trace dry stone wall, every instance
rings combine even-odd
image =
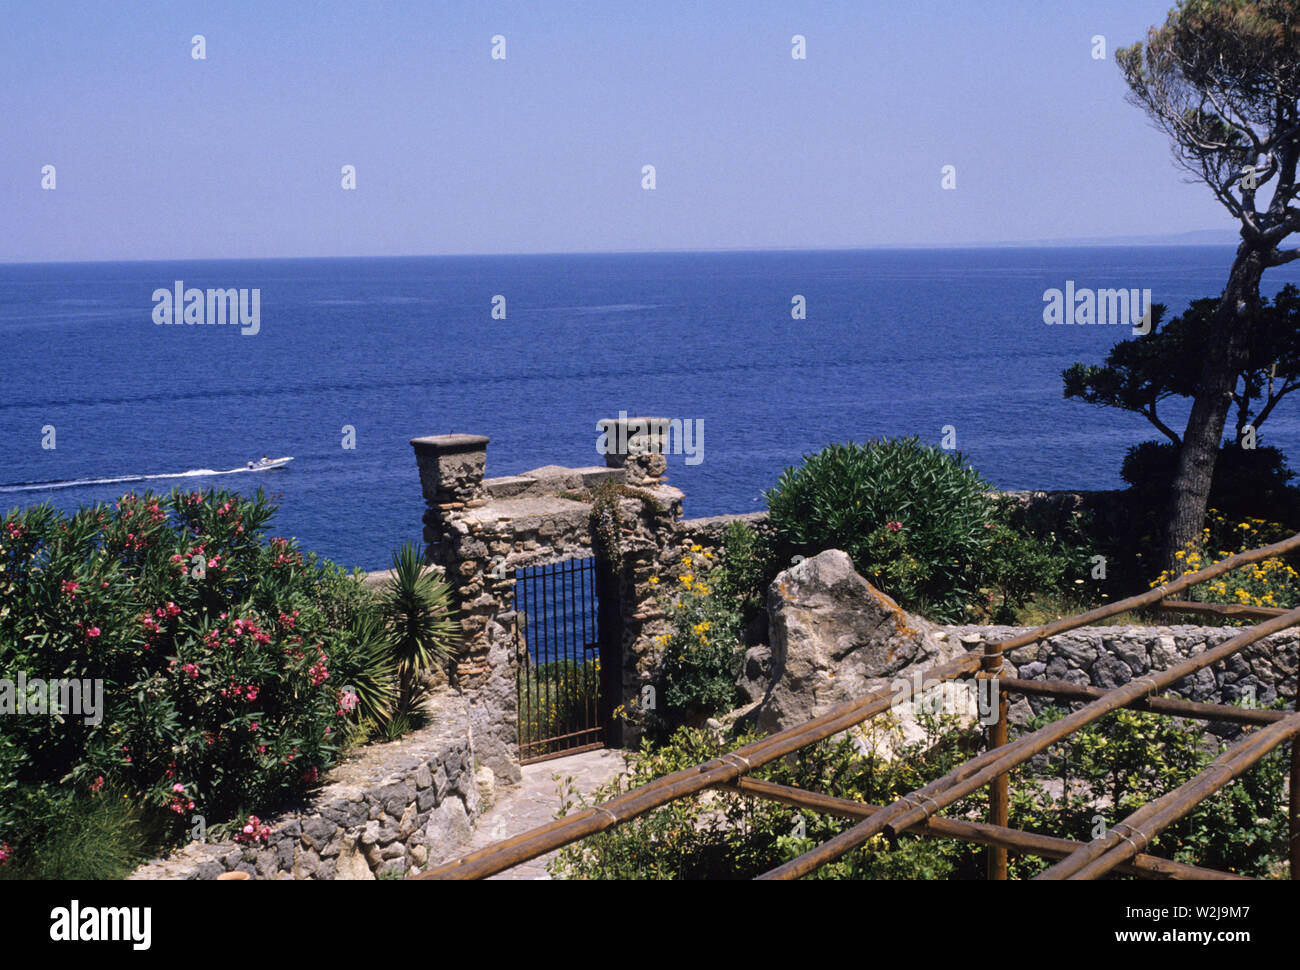
[[[192,843],[162,859],[156,859],[134,872],[132,879],[214,879],[234,870],[259,880],[304,880],[371,879],[388,875],[411,875],[459,855],[470,841],[474,819],[492,801],[494,790],[491,772],[477,771],[463,698],[446,691],[431,702],[432,726],[392,743],[369,745],[329,772],[325,783],[300,807],[263,820],[272,830],[265,843],[245,846],[229,841]]]
[[[1155,627],[1117,626],[1084,627],[1011,651],[1006,657],[1008,675],[1029,679],[1059,680],[1111,689],[1150,672],[1163,670],[1220,644],[1240,632],[1240,628],[1176,625]],[[1253,694],[1256,706],[1267,707],[1280,698],[1294,706],[1298,664],[1298,640],[1295,632],[1282,632],[1258,641],[1224,662],[1218,663],[1172,685],[1167,693],[1194,701],[1219,704],[1239,702]],[[944,628],[950,639],[973,634],[986,641],[1003,640],[1027,632],[1029,628],[1001,626],[954,626]],[[1011,719],[1021,721],[1032,710],[1038,712],[1051,703],[1048,698],[1022,698],[1011,708]],[[1207,721],[1207,730],[1228,736],[1240,730],[1230,725]]]

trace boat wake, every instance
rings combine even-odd
[[[177,473],[126,476],[102,478],[93,478],[59,481],[28,482],[0,485],[0,493],[7,493],[50,490],[160,480],[211,477],[268,471],[272,468],[283,467],[289,459],[279,459],[265,466],[235,468],[226,470],[205,469],[194,469]]]

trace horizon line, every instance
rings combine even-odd
[[[936,252],[977,249],[1108,248],[1221,248],[1235,245],[1234,241],[1212,242],[1170,242],[1178,237],[1233,230],[1193,230],[1187,233],[1176,234],[1160,242],[1124,241],[1135,237],[1086,237],[1077,239],[929,244],[901,244],[850,246],[773,247],[769,246],[702,248],[574,250],[452,253],[409,253],[377,255],[204,256],[35,260],[25,259],[0,259],[0,266],[199,262],[418,259],[626,255],[699,255],[745,253],[845,253],[879,251],[923,250]]]

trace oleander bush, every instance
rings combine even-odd
[[[1008,621],[1032,594],[1070,592],[1088,557],[1085,549],[1065,536],[1040,537],[1010,524],[1011,510],[990,495],[991,486],[962,457],[925,444],[914,438],[830,445],[782,474],[775,488],[767,492],[770,529],[768,581],[797,556],[812,556],[833,547],[847,552],[859,573],[905,608],[941,622]]]
[[[0,690],[0,780],[0,843],[8,843],[11,859],[35,856],[74,824],[87,798],[113,788],[138,801],[148,826],[156,827],[164,841],[181,837],[201,818],[209,831],[220,834],[231,819],[270,808],[313,785],[368,719],[382,724],[395,710],[395,636],[390,617],[358,578],[266,531],[275,509],[260,492],[251,500],[225,491],[177,492],[164,496],[127,494],[114,505],[96,505],[67,515],[47,505],[9,513],[0,523],[0,678],[91,683],[103,690],[100,709],[52,716],[42,707],[15,714],[16,690]]]

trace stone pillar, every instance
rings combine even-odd
[[[465,509],[487,503],[483,482],[487,437],[474,435],[447,435],[412,439],[427,507],[424,517],[427,561],[444,567],[446,577],[456,595],[462,633],[462,643],[452,681],[461,687],[475,686],[485,672],[487,618],[495,611],[495,600],[484,601],[487,550],[463,519]]]
[[[605,441],[604,453],[607,467],[626,469],[626,484],[636,486],[654,484],[661,481],[667,466],[664,451],[667,442],[670,419],[654,417],[629,417],[622,411],[617,419],[604,419],[599,422]]]
[[[410,443],[415,451],[424,497],[429,506],[444,511],[451,511],[474,503],[484,504],[486,493],[483,484],[487,446],[490,440],[486,436],[463,434],[446,435],[412,438]]]
[[[617,645],[620,652],[621,683],[618,700],[629,705],[639,705],[643,687],[657,684],[662,651],[655,643],[656,636],[667,631],[667,619],[660,607],[658,593],[663,588],[650,582],[667,575],[667,569],[679,554],[674,545],[674,527],[682,511],[682,493],[669,486],[652,486],[638,491],[642,497],[626,497],[619,503],[625,527],[622,542],[623,571],[618,578],[617,631]],[[639,728],[631,724],[620,724],[620,742],[626,746],[636,746],[640,737]],[[659,454],[643,456],[663,459]]]
[[[484,482],[487,436],[460,434],[410,439],[419,468],[422,491],[428,507],[424,516],[427,561],[442,565],[455,595],[462,639],[452,674],[452,683],[466,694],[468,716],[480,763],[489,766],[501,782],[519,781],[513,616],[510,608],[513,576],[491,574],[490,547],[504,538],[483,531],[481,524],[466,513],[491,501]]]

